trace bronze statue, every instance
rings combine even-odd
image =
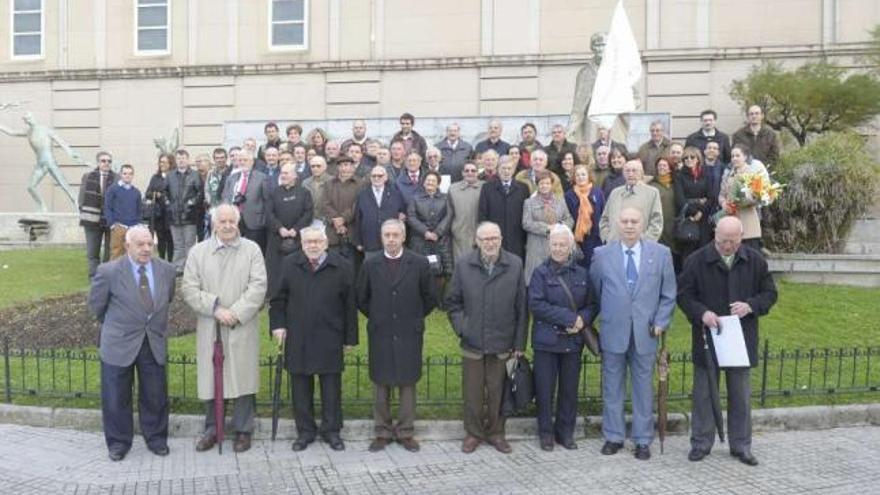
[[[29,111],[22,118],[28,128],[17,132],[0,125],[0,131],[10,136],[17,137],[26,137],[36,156],[35,168],[29,180],[27,190],[37,204],[40,212],[46,212],[47,208],[36,187],[48,173],[63,190],[76,209],[77,201],[54,157],[52,147],[54,143],[63,149],[71,159],[84,166],[90,166],[82,158],[77,151],[73,149],[49,127],[36,122]],[[1,104],[0,109],[9,108],[18,104]]]
[[[607,38],[606,33],[600,32],[591,36],[590,45],[593,57],[589,63],[578,71],[571,113],[567,133],[569,140],[576,143],[587,143],[589,139],[589,121],[587,117],[594,85],[596,80],[598,69],[601,64]]]

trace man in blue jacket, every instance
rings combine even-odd
[[[116,259],[125,253],[125,236],[128,229],[140,223],[142,218],[142,198],[141,193],[132,183],[134,175],[134,170],[131,164],[123,164],[120,169],[119,176],[120,180],[108,189],[104,203],[104,216],[111,232],[110,260]]]
[[[358,195],[355,205],[355,223],[358,227],[355,231],[355,244],[358,250],[364,253],[366,259],[381,253],[383,248],[380,234],[382,222],[391,218],[397,218],[403,222],[406,217],[406,203],[399,190],[388,182],[388,172],[384,166],[378,165],[370,171],[370,187],[363,188]]]
[[[648,461],[654,430],[652,408],[653,396],[652,377],[658,337],[669,328],[675,306],[676,283],[670,250],[659,243],[642,238],[644,224],[641,211],[636,208],[623,208],[617,219],[619,238],[596,250],[591,264],[590,275],[595,294],[591,314],[598,314],[600,319],[600,339],[602,351],[603,404],[603,417],[602,430],[605,442],[600,452],[605,455],[614,455],[623,447],[626,431],[624,416],[624,400],[627,367],[630,371],[632,390],[632,438],[635,444],[635,458]]]

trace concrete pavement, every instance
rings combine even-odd
[[[222,456],[215,451],[195,453],[193,437],[172,437],[169,441],[171,455],[159,458],[148,451],[139,437],[124,461],[110,462],[100,433],[0,423],[0,494],[98,494],[121,493],[169,494],[298,493],[340,494],[384,493],[670,493],[741,493],[748,494],[857,493],[880,485],[880,427],[864,426],[813,431],[756,432],[753,451],[762,464],[753,468],[741,464],[728,455],[726,445],[720,445],[701,463],[687,461],[688,439],[683,434],[667,438],[665,455],[661,455],[655,442],[651,461],[637,461],[632,457],[631,446],[615,456],[600,455],[601,439],[580,439],[578,451],[542,452],[534,439],[513,441],[514,454],[502,455],[483,445],[472,455],[461,454],[456,440],[422,441],[422,451],[413,455],[394,444],[382,453],[368,454],[366,440],[348,441],[346,452],[334,452],[319,442],[300,453],[292,452],[289,441],[255,440],[251,451],[234,455],[228,440]]]

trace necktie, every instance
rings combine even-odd
[[[311,268],[312,272],[316,272],[316,269],[317,271],[319,265],[319,261],[317,260],[309,259],[309,261]]]
[[[505,195],[508,195],[510,190],[510,184],[508,183],[503,183],[503,188]]]
[[[634,251],[628,248],[625,252],[627,255],[626,274],[627,284],[631,294],[634,290],[638,280],[638,273],[633,255]]]
[[[418,180],[418,176],[416,173],[412,172],[410,174],[411,183],[415,184]]]
[[[141,300],[144,307],[147,312],[153,312],[154,305],[149,283],[146,273],[146,268],[143,264],[138,267],[139,280],[138,287]]]

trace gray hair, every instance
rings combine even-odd
[[[144,234],[148,236],[152,241],[153,237],[152,234],[146,225],[136,225],[127,229],[125,236],[125,242],[130,243],[134,241],[134,237],[138,234]]]
[[[232,212],[235,218],[235,223],[238,223],[240,220],[240,212],[238,208],[228,203],[224,203],[219,205],[211,211],[211,221],[212,225],[216,225],[219,221],[219,218],[221,211],[228,211]]]
[[[556,235],[564,235],[569,241],[573,247],[574,243],[574,235],[571,229],[566,225],[561,223],[557,223],[552,226],[548,235],[548,239]]]
[[[299,233],[301,238],[308,234],[317,234],[320,239],[324,241],[328,241],[328,237],[326,233],[326,229],[324,228],[323,224],[313,224],[301,229]]]
[[[406,227],[404,222],[396,218],[391,218],[384,221],[381,225],[380,232],[384,231],[388,227],[395,227],[399,228],[404,235],[406,235]]]
[[[543,156],[546,160],[548,157],[547,153],[543,150],[541,149],[537,149],[531,153],[531,156],[532,158],[538,155],[543,155]]]
[[[482,221],[477,227],[475,234],[478,237],[481,231],[483,231],[488,228],[496,228],[500,233],[501,229],[500,226],[496,223],[489,221]]]

